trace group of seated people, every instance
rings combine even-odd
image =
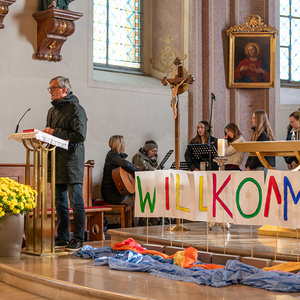
[[[112,171],[116,168],[121,167],[129,173],[133,174],[137,171],[152,171],[156,169],[158,165],[157,157],[158,147],[157,143],[152,140],[146,141],[144,147],[140,148],[138,153],[134,155],[131,162],[126,160],[127,156],[125,153],[125,141],[123,136],[115,135],[110,138],[109,143],[110,150],[107,154],[105,161],[101,189],[103,199],[110,204],[124,204],[133,206],[134,202],[134,194],[125,196],[120,194],[113,180]],[[231,145],[234,143],[240,143],[245,141],[237,125],[233,123],[230,123],[224,127],[224,139],[228,140],[225,146],[225,155],[226,159],[225,166],[225,170],[240,170],[244,157],[244,152],[239,152]],[[264,110],[256,110],[252,116],[251,123],[253,131],[251,141],[274,141],[275,138],[266,113]],[[218,139],[209,134],[211,129],[207,121],[199,121],[197,128],[197,135],[190,141],[189,145],[202,144],[207,144],[210,137],[210,145],[217,149],[218,145]],[[205,169],[218,170],[218,164],[213,160],[213,156],[210,155],[211,163],[207,162],[207,156],[201,156],[196,158],[187,146],[185,154],[185,159],[190,171],[196,171],[200,170],[201,162],[204,163]],[[292,140],[295,135],[298,140],[299,116],[297,112],[293,112],[289,117],[290,124],[288,128],[287,136],[286,140]],[[249,156],[246,162],[245,167],[247,171],[258,170],[264,170],[264,167],[257,156]],[[288,169],[293,169],[298,163],[297,157],[285,157]],[[275,167],[275,156],[267,156],[266,159],[271,166]]]

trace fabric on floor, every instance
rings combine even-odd
[[[156,276],[204,285],[216,287],[222,287],[233,284],[242,284],[272,291],[293,292],[300,292],[300,275],[281,271],[277,272],[270,272],[250,266],[234,260],[229,260],[225,267],[212,264],[202,264],[197,260],[197,256],[195,255],[196,249],[190,247],[171,256],[155,251],[149,251],[139,245],[132,239],[123,242],[115,244],[113,248],[108,247],[96,248],[87,245],[74,253],[75,256],[94,259],[93,266],[102,266],[107,265],[114,270],[147,272]]]

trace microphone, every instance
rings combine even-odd
[[[213,100],[216,100],[216,98],[213,92],[212,94],[211,92],[211,96]]]
[[[32,109],[30,108],[28,109],[27,109],[20,119],[18,123],[17,124],[15,131],[15,133],[17,133],[19,128],[19,124],[20,122],[28,111]]]

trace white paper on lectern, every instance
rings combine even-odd
[[[9,139],[11,138],[12,139],[19,142],[22,142],[23,139],[27,139],[34,138],[43,142],[45,142],[58,147],[68,150],[68,146],[69,142],[65,140],[61,139],[49,134],[45,133],[41,131],[39,131],[35,132],[17,133],[10,134]]]

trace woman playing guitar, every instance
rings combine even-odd
[[[138,168],[133,164],[126,160],[127,154],[124,153],[125,149],[125,142],[123,136],[119,135],[113,135],[109,140],[109,146],[111,149],[107,154],[105,161],[101,189],[102,196],[104,201],[108,203],[117,205],[122,203],[127,205],[134,206],[134,195],[127,195],[125,196],[121,194],[115,184],[113,177],[113,170],[119,167],[123,168],[126,171],[131,174],[134,174],[135,171],[138,171]]]

